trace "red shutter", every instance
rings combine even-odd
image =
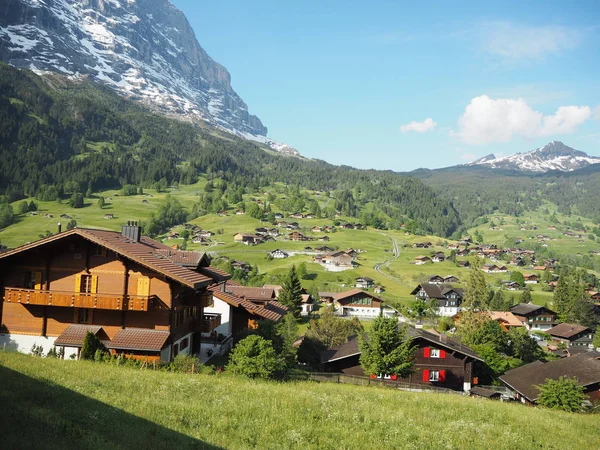
[[[424,370],[423,371],[423,380],[424,382],[428,382],[429,380],[429,373],[430,371],[426,369]]]
[[[391,380],[397,380],[397,375],[394,374],[390,376]]]
[[[445,380],[445,370],[440,370],[439,373],[439,380],[440,382],[444,382]]]
[[[442,349],[440,351],[440,358],[446,358],[446,351]]]
[[[375,374],[371,374],[370,377],[371,379],[375,379],[376,377],[376,375]]]
[[[427,347],[425,348],[424,349],[424,357],[429,358],[430,356],[430,349],[431,348]]]

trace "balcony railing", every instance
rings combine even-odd
[[[17,303],[35,305],[66,307],[98,309],[113,310],[147,311],[149,305],[155,296],[139,296],[129,295],[125,296],[112,294],[67,292],[51,290],[47,291],[6,287],[3,300],[9,303]]]

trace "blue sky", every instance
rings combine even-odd
[[[356,1],[244,1],[200,2],[196,0],[171,0],[186,14],[202,47],[231,73],[233,87],[269,129],[269,137],[297,148],[304,156],[357,167],[404,171],[423,167],[434,168],[463,163],[492,152],[497,156],[532,150],[554,139],[595,156],[600,156],[600,1],[439,2]]]

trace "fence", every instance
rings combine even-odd
[[[304,373],[296,373],[290,376],[291,379],[301,381],[330,382],[344,384],[350,384],[364,386],[375,386],[403,390],[418,392],[422,392],[426,391],[433,392],[450,393],[462,395],[463,391],[456,391],[451,389],[419,384],[387,379],[382,379],[338,373],[308,372]]]

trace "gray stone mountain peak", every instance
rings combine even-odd
[[[290,147],[272,141],[266,137],[267,129],[256,116],[249,114],[247,106],[231,86],[231,76],[223,66],[213,60],[199,44],[185,15],[168,0],[2,0],[0,7],[0,59],[14,66],[42,72],[46,71],[57,72],[72,77],[87,76],[110,87],[123,95],[141,102],[156,110],[187,120],[203,120],[238,136],[265,143],[276,149],[280,147],[293,154]]]
[[[559,141],[553,141],[543,146],[529,152],[515,154],[510,156],[496,157],[492,154],[467,164],[467,166],[486,166],[491,168],[511,170],[518,170],[528,172],[538,172],[559,171],[570,172],[587,166],[591,164],[600,164],[600,158],[591,156],[582,151],[576,150],[566,145]]]

